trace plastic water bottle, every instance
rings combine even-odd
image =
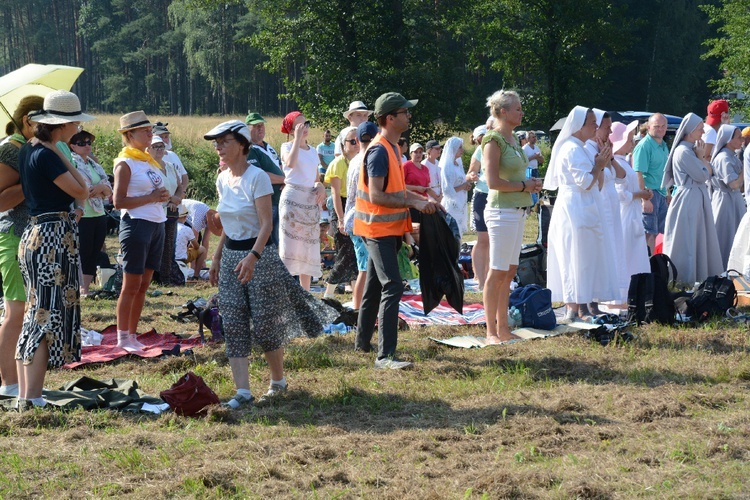
[[[517,328],[522,326],[522,318],[521,311],[514,306],[508,309],[508,320],[509,328],[512,329]]]
[[[324,326],[323,330],[325,334],[338,334],[343,335],[347,333],[350,329],[343,323],[337,323],[333,324],[329,324]]]
[[[212,307],[210,310],[211,322],[210,326],[212,335],[212,340],[217,341],[223,339],[222,325],[221,318],[217,307]]]

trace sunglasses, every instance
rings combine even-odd
[[[351,145],[356,145],[357,142],[356,139],[353,139],[349,140],[343,140],[344,143],[347,143]]]
[[[90,140],[82,140],[84,141],[79,141],[72,143],[79,147],[91,146],[92,145],[92,141]]]
[[[162,145],[151,145],[149,148],[149,149],[154,150],[161,150],[165,149],[165,147],[162,143]]]
[[[309,121],[305,121],[304,124],[305,127],[310,128],[311,126],[311,122]]]

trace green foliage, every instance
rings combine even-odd
[[[708,15],[710,23],[717,26],[717,37],[708,39],[703,44],[709,48],[703,57],[708,58],[714,58],[720,60],[721,72],[710,82],[713,89],[721,94],[727,94],[731,92],[741,92],[745,94],[750,94],[750,49],[747,44],[750,27],[750,0],[723,0],[717,5],[709,4],[701,5],[701,9]],[[750,102],[746,99],[730,98],[732,110],[746,114],[750,113]]]

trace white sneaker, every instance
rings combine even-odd
[[[413,366],[413,363],[399,360],[390,356],[385,358],[375,360],[375,369],[391,369],[395,370],[408,368]]]

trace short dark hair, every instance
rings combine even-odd
[[[233,130],[231,133],[235,139],[243,146],[243,154],[247,155],[249,153],[251,145],[247,138],[238,132]],[[224,134],[227,135],[229,134]]]

